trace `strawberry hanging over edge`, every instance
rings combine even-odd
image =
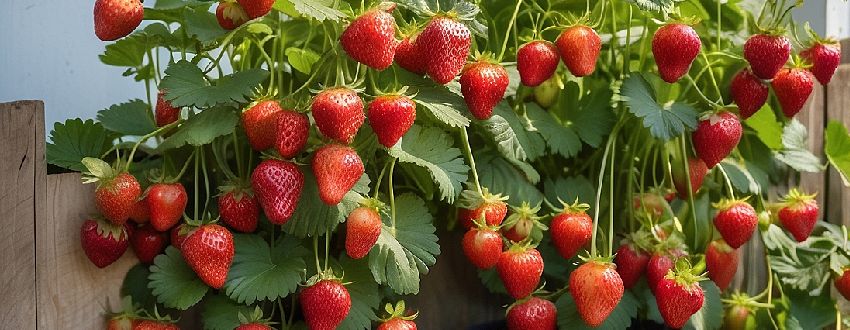
[[[155,183],[148,188],[145,194],[145,201],[147,202],[150,214],[150,224],[157,230],[163,232],[167,231],[178,223],[183,216],[188,200],[188,195],[183,185],[179,183]]]
[[[396,27],[395,20],[391,13],[397,5],[391,2],[382,2],[378,7],[368,10],[353,20],[345,29],[340,37],[340,44],[349,56],[356,61],[377,70],[383,70],[392,65],[396,50],[399,43],[395,38]]]
[[[743,47],[743,54],[750,66],[754,75],[763,80],[772,80],[776,74],[786,63],[790,57],[791,47],[790,41],[785,36],[773,34],[755,34],[748,38]]]
[[[396,95],[392,94],[377,96],[368,106],[368,117],[369,123],[377,137],[379,142],[386,148],[392,148],[407,132],[412,126],[416,118],[416,103],[411,99],[404,95]]]
[[[737,271],[739,256],[739,250],[731,248],[724,240],[720,239],[711,242],[706,249],[705,256],[706,268],[709,278],[717,285],[721,292],[726,290],[731,283]]]
[[[656,30],[652,40],[652,52],[658,67],[659,74],[664,81],[670,83],[675,83],[683,76],[687,74],[693,62],[700,51],[701,47],[701,40],[695,30],[689,25],[678,23],[669,23]]]
[[[335,87],[324,90],[314,97],[313,102],[311,107],[314,120],[318,129],[324,136],[328,138],[344,144],[350,144],[353,140],[365,119],[364,108],[362,101],[355,90],[345,87]]]
[[[220,0],[216,9],[216,19],[221,27],[226,30],[232,30],[240,26],[249,20],[248,15],[242,7],[242,6],[235,2],[235,0]]]
[[[577,199],[571,206],[564,203],[563,208],[558,214],[554,216],[550,224],[552,242],[561,256],[566,259],[570,259],[576,255],[580,249],[586,245],[591,240],[593,221],[586,212],[590,207],[587,203],[579,203]]]
[[[87,157],[82,159],[81,161],[87,170],[84,174],[83,179],[83,183],[92,183],[97,182],[97,187],[95,190],[95,204],[99,212],[108,220],[115,224],[124,224],[133,212],[136,204],[142,193],[140,184],[132,174],[125,172],[120,172],[114,169],[108,164],[101,159]]]
[[[799,242],[805,241],[810,235],[816,224],[819,211],[819,207],[815,199],[815,195],[807,195],[796,189],[792,189],[785,197],[783,202],[783,206],[778,213],[778,217],[783,227]]]
[[[670,270],[665,277],[661,279],[655,291],[656,303],[663,318],[667,326],[678,329],[683,327],[690,317],[702,308],[704,301],[704,292],[699,283],[703,278],[699,276],[691,274],[689,267],[680,267],[678,264],[675,270]]]
[[[320,197],[325,204],[333,206],[339,204],[345,196],[355,185],[358,182],[365,171],[364,165],[360,157],[354,149],[347,146],[336,144],[329,144],[321,147],[316,151],[311,163],[313,172],[317,182]]]
[[[583,77],[591,74],[595,71],[596,65],[602,46],[600,37],[595,30],[588,26],[580,24],[566,28],[557,38],[556,43],[561,58],[565,65],[574,76],[579,77]]]
[[[459,201],[456,205],[458,208],[458,219],[466,230],[474,227],[474,220],[484,217],[487,226],[500,226],[507,215],[507,205],[505,201],[509,198],[500,194],[491,194],[487,188],[483,188],[481,193],[471,190],[466,190],[462,191]]]
[[[291,218],[300,199],[304,184],[304,176],[299,167],[290,162],[274,159],[265,159],[254,170],[251,177],[252,187],[266,216],[272,224],[283,225]]]
[[[735,249],[739,248],[750,239],[758,224],[758,216],[754,208],[745,199],[733,200],[724,199],[712,205],[717,209],[713,222],[718,231],[728,245]]]
[[[787,118],[791,118],[801,111],[812,92],[814,87],[814,81],[812,73],[805,69],[799,68],[787,68],[779,71],[775,76],[771,84],[775,94],[780,104],[782,112]]]
[[[696,152],[697,156],[703,160],[708,168],[710,169],[727,157],[738,144],[741,138],[743,131],[742,126],[737,116],[730,112],[724,110],[718,113],[710,115],[700,121],[697,128],[692,134],[693,145]]]
[[[345,319],[349,312],[351,307],[351,298],[349,292],[342,283],[340,279],[326,273],[322,273],[315,276],[308,281],[306,287],[302,289],[299,298],[300,305],[307,325],[310,329],[334,329]]]
[[[388,312],[389,316],[381,320],[381,324],[377,328],[377,330],[417,330],[417,326],[414,320],[418,316],[418,312],[411,314],[413,315],[408,315],[404,300],[400,300],[394,306],[390,303],[386,303],[384,310]]]
[[[624,295],[624,284],[616,270],[616,265],[607,258],[590,259],[572,272],[569,278],[569,291],[574,300],[579,314],[586,324],[591,327],[597,327],[602,324],[616,307]]]
[[[547,299],[531,296],[524,299],[519,300],[508,307],[506,319],[508,330],[553,330],[557,329],[557,309],[555,304]]]
[[[130,230],[128,224],[114,224],[102,219],[86,219],[81,226],[80,235],[81,244],[84,252],[90,261],[99,268],[103,268],[113,263],[123,255],[129,245]]]
[[[383,226],[382,218],[379,212],[385,206],[381,202],[375,199],[365,199],[361,202],[361,206],[355,209],[348,214],[346,222],[345,251],[347,255],[353,259],[360,259],[366,256],[375,244],[381,233]]]
[[[245,183],[233,183],[225,186],[219,187],[220,192],[217,201],[220,217],[223,223],[236,231],[244,233],[250,233],[255,231],[258,225],[260,209],[258,198],[254,193],[250,186]]]
[[[309,119],[305,114],[289,110],[284,109],[277,114],[277,119],[274,146],[282,158],[290,159],[296,157],[303,151],[307,143],[309,136],[310,124]]]
[[[216,224],[205,224],[195,229],[186,237],[181,246],[181,251],[187,263],[195,272],[201,280],[209,286],[215,289],[221,289],[224,284],[234,256],[234,247],[232,234],[225,228]]]
[[[812,64],[810,70],[821,85],[827,85],[831,80],[836,70],[841,62],[841,45],[836,40],[830,39],[818,39],[809,48],[801,52],[800,56]]]
[[[264,16],[270,12],[274,4],[275,0],[236,0],[238,3],[244,10],[250,19],[258,18]]]
[[[471,33],[467,26],[452,17],[442,16],[435,16],[425,27],[416,39],[414,44],[416,48],[415,52],[425,61],[425,71],[432,80],[439,84],[443,85],[453,80],[463,69],[470,51],[471,39]]]
[[[759,78],[755,76],[749,68],[745,68],[738,72],[733,78],[730,84],[730,93],[733,100],[738,107],[740,115],[743,119],[747,119],[758,111],[767,101],[769,94],[769,89],[767,85],[762,82]]]
[[[539,252],[536,248],[530,246],[526,243],[514,244],[507,250],[502,252],[496,266],[498,274],[504,285],[509,295],[516,299],[520,299],[528,296],[536,289],[541,277],[544,266],[543,260]]]
[[[261,101],[251,106],[241,114],[241,121],[250,144],[254,150],[261,151],[274,147],[278,122],[278,116],[283,110],[278,102],[273,100]]]
[[[155,257],[163,252],[168,245],[169,239],[169,234],[155,230],[152,225],[148,223],[134,229],[130,237],[130,242],[136,255],[140,262],[147,264],[153,263]]]
[[[113,41],[125,37],[138,27],[143,19],[144,13],[144,9],[141,0],[96,0],[93,13],[94,19],[95,34],[101,41]]]
[[[507,72],[501,65],[491,62],[486,58],[481,58],[476,62],[466,65],[460,78],[461,92],[468,107],[473,116],[480,120],[484,120],[489,119],[492,115],[493,109],[503,98],[506,90],[509,84],[509,78]]]
[[[560,55],[557,47],[551,42],[544,40],[535,40],[522,45],[517,52],[517,69],[520,75],[521,83],[526,86],[530,87],[534,87],[538,86],[553,76],[557,69],[560,59]]]

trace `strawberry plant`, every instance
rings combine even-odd
[[[205,329],[311,328],[316,329],[416,329],[416,306],[405,307],[404,297],[421,293],[420,283],[444,250],[461,249],[470,262],[462,271],[477,272],[493,294],[512,301],[505,313],[509,329],[587,328],[620,329],[639,324],[694,329],[743,328],[815,329],[841,320],[829,284],[846,296],[850,291],[848,231],[824,218],[814,194],[794,188],[801,172],[821,172],[830,166],[846,177],[850,172],[850,136],[842,124],[830,121],[825,133],[825,161],[807,149],[808,130],[795,118],[808,100],[816,82],[827,85],[841,60],[838,44],[792,23],[788,14],[803,1],[541,0],[400,0],[395,2],[310,0],[160,0],[142,5],[139,0],[97,0],[94,8],[95,36],[111,41],[99,59],[144,85],[147,100],[130,100],[99,111],[96,120],[71,119],[54,125],[47,151],[50,164],[84,173],[85,182],[98,184],[93,197],[99,214],[82,222],[81,247],[96,267],[108,267],[131,245],[142,263],[129,271],[121,291],[129,303],[108,322],[118,328],[173,328],[178,314],[197,305]],[[436,228],[466,232],[461,242],[440,239]],[[753,243],[765,248],[738,270],[738,261]],[[749,278],[747,295],[732,280],[739,271]],[[756,278],[762,266],[768,276]]]

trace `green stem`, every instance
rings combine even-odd
[[[180,118],[177,121],[161,127],[158,129],[148,134],[141,137],[134,146],[131,151],[130,155],[129,155],[127,164],[125,165],[124,172],[129,171],[130,164],[131,164],[136,152],[138,147],[148,139],[161,133],[162,132],[167,130],[183,122]]]
[[[208,211],[209,203],[211,194],[210,193],[210,183],[206,161],[206,155],[202,145],[200,148],[201,154],[195,157],[201,157],[202,168],[202,172],[204,177],[204,183],[206,195],[205,196],[205,202],[203,211],[202,216],[206,215]]]
[[[595,258],[598,254],[597,251],[596,240],[598,228],[598,224],[600,208],[600,201],[603,184],[604,175],[606,171],[607,160],[613,140],[610,135],[603,154],[602,164],[598,178],[597,185],[596,199],[595,201],[593,226],[591,238],[591,257]]]
[[[377,199],[381,185],[382,181],[386,171],[390,164],[395,162],[395,158],[390,158],[392,159],[388,160],[382,168],[376,181],[376,184],[374,189],[373,198]]]
[[[721,173],[725,181],[726,187],[727,188],[731,198],[734,200],[736,199],[731,181],[722,165],[721,166],[717,166],[717,167]]]
[[[199,219],[198,213],[199,209],[199,179],[200,161],[198,156],[196,156],[194,160],[195,165],[194,168],[194,182],[193,180],[194,188],[194,205],[193,220]],[[200,147],[195,147],[195,154],[197,154]]]
[[[509,24],[507,28],[505,33],[505,37],[503,41],[499,55],[497,58],[498,61],[501,62],[506,51],[508,41],[519,11],[523,0],[517,0],[516,6],[511,19],[509,20]]]
[[[326,231],[325,240],[325,250],[324,269],[327,270],[328,268],[329,253],[330,247],[330,230]]]
[[[626,55],[625,55],[621,77],[630,72],[631,47],[631,33],[633,13],[633,6],[629,5],[628,8],[628,21],[626,33]]]
[[[321,274],[322,272],[321,266],[318,253],[318,236],[314,236],[313,239],[313,248],[315,263],[317,274]]]
[[[394,194],[393,179],[394,168],[396,163],[396,159],[392,158],[389,168],[388,177],[388,184],[390,204],[391,214],[391,226],[393,237],[396,233],[396,211]]]
[[[612,150],[609,171],[609,214],[608,241],[608,255],[609,257],[613,256],[614,252],[613,245],[614,247],[614,209],[614,183],[615,179],[614,168],[616,152],[616,137],[617,136],[613,137],[611,146]]]
[[[192,152],[188,158],[187,159],[180,171],[175,177],[174,179],[175,181],[179,181],[182,177],[186,171],[191,160],[193,160],[193,157],[195,157],[195,152]]]
[[[460,129],[461,135],[461,141],[464,147],[464,152],[468,159],[470,166],[473,179],[476,189],[480,193],[482,193],[482,189],[480,183],[474,159],[472,153],[468,135],[466,128],[465,126]]]
[[[717,93],[718,97],[718,103],[723,104],[723,98],[714,73],[711,67],[711,63],[708,59],[705,53],[705,51],[700,51],[700,54],[703,59],[706,63],[706,65],[708,68],[708,72],[716,93]]]
[[[715,50],[717,50],[721,49],[721,40],[722,42],[721,35],[722,31],[721,26],[722,28],[722,22],[721,17],[722,13],[721,6],[722,2],[720,1],[716,1],[717,3],[717,20],[716,37],[716,41]]]
[[[682,160],[684,169],[684,173],[686,173],[686,184],[688,196],[688,204],[692,218],[693,223],[695,229],[697,223],[696,212],[691,179],[689,173],[690,173],[689,166],[689,158],[687,150],[687,141],[684,132],[679,139],[681,139],[680,150],[682,154]]]

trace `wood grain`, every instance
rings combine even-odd
[[[815,82],[815,87],[813,92],[803,109],[796,117],[807,129],[808,133],[808,150],[825,162],[826,160],[823,149],[825,121],[826,116],[825,105],[826,107],[825,92],[825,88]],[[799,186],[805,193],[822,192],[827,180],[827,174],[822,170],[821,172],[813,173],[804,172],[800,174],[800,179]],[[817,201],[820,205],[824,205],[825,199],[825,193],[819,193],[817,196]],[[787,191],[782,191],[782,196]],[[795,186],[792,182],[788,184]]]
[[[0,188],[0,215],[0,263],[3,267],[0,271],[0,303],[7,307],[0,311],[0,322],[6,327],[17,329],[36,329],[36,312],[37,306],[35,294],[36,290],[35,280],[36,274],[35,247],[36,191],[37,173],[46,172],[43,161],[43,148],[38,148],[43,142],[43,103],[39,101],[21,101],[0,104]]]
[[[850,65],[845,64],[840,66],[832,80],[827,87],[826,98],[826,109],[829,120],[836,120],[841,122],[846,126],[850,126]],[[821,190],[827,194],[825,209],[823,213],[824,218],[829,220],[832,223],[837,223],[850,225],[850,209],[846,206],[850,206],[850,188],[845,187],[839,174],[834,168],[830,167],[828,175],[827,189]]]

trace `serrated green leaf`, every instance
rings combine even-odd
[[[419,290],[419,284],[420,274],[427,274],[429,269],[436,261],[436,256],[440,254],[440,247],[437,243],[438,239],[435,233],[436,229],[433,224],[433,217],[428,211],[424,201],[415,195],[409,193],[396,197],[396,228],[392,229],[392,221],[388,216],[383,217],[384,225],[375,247],[369,252],[369,267],[375,280],[379,284],[386,284],[395,292],[399,294],[417,294]]]
[[[292,218],[283,226],[283,230],[287,233],[301,238],[325,235],[329,231],[333,231],[339,223],[343,222],[348,214],[357,207],[360,200],[369,193],[369,185],[370,181],[368,175],[364,174],[351,190],[344,197],[341,203],[335,206],[329,206],[320,199],[315,177],[309,167],[303,166],[299,168],[304,175],[305,184],[301,195]]]
[[[490,293],[497,294],[507,294],[507,292],[502,281],[501,280],[495,267],[488,269],[484,270],[478,269],[477,272],[479,278],[484,286],[487,288]]]
[[[148,286],[148,279],[150,272],[147,266],[140,263],[131,268],[126,274],[121,286],[120,292],[122,297],[126,296],[130,296],[135,304],[138,304],[144,308],[152,308],[156,303],[156,299]]]
[[[306,74],[310,74],[312,69],[313,64],[319,61],[321,57],[320,55],[309,49],[295,48],[294,47],[286,49],[285,54],[286,55],[290,65],[298,71]]]
[[[825,142],[824,151],[830,164],[839,172],[845,186],[850,186],[850,161],[850,136],[846,127],[839,121],[831,120],[828,124],[825,136]]]
[[[483,187],[487,187],[492,193],[499,193],[509,196],[508,203],[512,205],[520,205],[524,200],[534,205],[543,201],[543,194],[526,177],[519,169],[504,158],[498,155],[494,152],[482,152],[475,154],[476,161],[481,164],[487,164],[478,167],[479,177],[480,182]]]
[[[572,204],[577,198],[580,202],[590,204],[591,206],[595,204],[595,192],[594,185],[590,180],[583,176],[560,178],[556,179],[548,178],[544,181],[544,190],[546,199],[555,206],[559,206],[559,199],[563,201]],[[592,207],[587,212],[592,213]]]
[[[205,330],[233,330],[241,324],[238,315],[241,313],[246,316],[251,315],[255,311],[253,307],[237,303],[220,293],[212,295],[205,300],[201,314],[201,320]]]
[[[734,188],[744,193],[758,194],[761,192],[761,188],[759,184],[751,174],[747,167],[733,160],[726,159],[719,164],[728,176]]]
[[[351,296],[352,304],[349,313],[343,321],[339,325],[336,329],[343,330],[350,330],[371,329],[371,322],[378,319],[375,311],[379,306],[381,299],[379,287],[372,277],[368,264],[368,260],[364,258],[357,260],[351,259],[347,257],[343,257],[340,261],[340,265],[344,271],[344,281],[351,283],[345,286]]]
[[[230,107],[217,107],[205,110],[190,117],[170,136],[158,146],[157,151],[161,152],[167,150],[177,148],[187,144],[194,146],[199,146],[209,144],[217,137],[232,133],[239,121],[239,117],[236,113],[236,110]]]
[[[99,55],[100,61],[106,65],[128,67],[140,67],[143,63],[146,52],[154,46],[149,37],[143,31],[138,31],[130,35],[106,46],[103,54]]]
[[[674,7],[674,0],[626,0],[629,2],[634,4],[642,10],[646,11],[650,11],[664,13],[668,13],[672,11]]]
[[[291,3],[293,8],[299,13],[305,16],[313,18],[319,21],[329,20],[333,21],[337,21],[342,18],[346,17],[346,14],[335,8],[333,0],[285,0]]]
[[[143,136],[156,130],[158,128],[153,120],[149,106],[146,102],[136,99],[128,102],[114,105],[97,113],[97,120],[108,130],[125,135]]]
[[[284,235],[278,239],[273,248],[263,239],[256,235],[234,234],[235,256],[224,288],[227,296],[239,303],[248,304],[263,300],[272,301],[278,298],[286,297],[297,289],[298,284],[302,282],[306,265],[304,258],[310,254],[293,236]]]
[[[526,130],[527,124],[526,119],[520,118],[506,102],[501,102],[494,109],[493,114],[489,119],[479,122],[483,127],[485,132],[493,141],[496,145],[498,150],[504,157],[519,161],[534,160],[543,154],[545,150],[545,143],[542,137],[536,132],[530,132]]]
[[[262,23],[251,23],[247,28],[248,33],[263,35],[263,34],[268,35],[270,35],[274,33],[270,26],[266,24]]]
[[[86,170],[81,161],[84,158],[89,157],[98,158],[111,147],[113,136],[102,125],[91,120],[82,121],[81,119],[69,119],[62,123],[58,122],[54,123],[54,127],[50,134],[50,141],[46,147],[46,158],[48,163],[71,170],[82,172]]]
[[[163,254],[156,257],[153,264],[150,268],[151,273],[148,278],[150,280],[148,286],[156,297],[158,302],[167,307],[181,310],[185,310],[197,304],[204,296],[207,292],[209,288],[195,273],[184,260],[179,250],[170,245]]]
[[[427,110],[439,121],[451,127],[468,127],[470,124],[470,119],[463,115],[468,109],[466,104],[462,97],[452,92],[447,88],[443,86],[427,86],[420,87],[414,101],[423,106]]]
[[[621,88],[622,98],[628,106],[630,112],[643,120],[643,126],[649,129],[651,134],[655,137],[666,141],[682,134],[686,128],[693,129],[697,126],[697,112],[689,105],[681,103],[676,103],[663,107],[657,103],[654,89],[641,74],[633,74],[624,81]]]
[[[836,306],[835,301],[831,298],[829,293],[827,292],[814,296],[809,295],[804,292],[800,292],[793,290],[787,290],[788,300],[790,307],[790,313],[797,321],[802,329],[824,329],[835,323]]]
[[[195,7],[187,8],[184,13],[185,24],[184,27],[189,35],[197,37],[203,43],[213,41],[227,33],[218,23],[216,16],[208,10],[208,6]]]
[[[723,306],[721,300],[720,291],[713,281],[701,281],[700,284],[704,292],[704,302],[702,308],[693,315],[682,329],[705,330],[710,330],[719,329],[723,322]]]
[[[397,145],[388,150],[389,154],[402,162],[415,164],[428,170],[432,178],[439,188],[441,199],[453,204],[454,199],[460,194],[462,183],[466,181],[468,175],[469,167],[465,164],[459,149],[453,147],[454,141],[452,137],[436,127],[423,127],[414,124]]]
[[[170,65],[165,71],[166,75],[160,84],[159,88],[166,91],[165,98],[171,102],[175,107],[191,106],[199,108],[206,108],[217,104],[233,102],[245,103],[249,100],[245,97],[252,95],[256,87],[268,78],[269,72],[261,69],[250,69],[222,77],[212,84],[198,67],[190,62],[182,60]]]
[[[563,125],[551,115],[535,103],[526,103],[527,114],[531,122],[531,124],[544,139],[550,151],[558,153],[567,158],[573,157],[581,151],[582,145],[581,141],[572,127],[567,127]]]
[[[602,330],[627,329],[632,322],[632,319],[636,317],[639,303],[636,297],[631,292],[626,291],[617,306],[600,326],[594,328],[587,326],[578,313],[573,297],[569,294],[564,294],[556,301],[557,313],[557,317],[559,328],[566,329],[591,329]]]
[[[604,137],[610,133],[617,119],[612,110],[611,103],[611,99],[614,93],[609,89],[598,89],[584,95],[578,102],[578,106],[568,106],[564,108],[565,116],[565,126],[572,128],[583,141],[594,148],[598,148],[605,142]],[[575,86],[574,83],[569,86]]]
[[[754,130],[761,141],[772,150],[782,150],[782,126],[776,119],[775,115],[769,104],[765,104],[763,107],[749,118],[745,120],[745,123]]]
[[[808,150],[808,134],[805,126],[795,119],[792,119],[785,127],[783,131],[782,138],[783,150],[775,153],[775,158],[798,171],[809,172],[820,172],[824,168],[820,159]]]

